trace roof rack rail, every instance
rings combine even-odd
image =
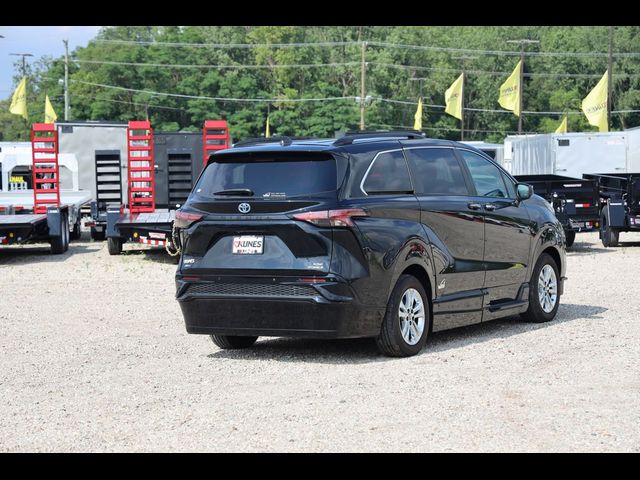
[[[292,138],[287,136],[275,136],[271,137],[261,137],[251,138],[245,139],[233,144],[231,148],[240,147],[245,147],[255,145],[273,143],[280,143],[281,146],[288,146],[292,144]]]
[[[336,146],[352,144],[355,140],[362,139],[388,138],[403,137],[409,139],[421,139],[425,138],[425,134],[416,130],[383,130],[381,131],[349,131],[345,133],[346,134],[338,139],[332,144]]]

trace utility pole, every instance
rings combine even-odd
[[[507,44],[508,43],[520,44],[520,59],[521,65],[519,83],[520,88],[519,97],[519,109],[520,113],[518,116],[518,134],[522,134],[523,105],[523,94],[524,56],[524,44],[539,44],[539,40],[521,39],[516,40],[507,40]]]
[[[33,54],[29,53],[10,53],[10,55],[15,56],[21,56],[22,58],[22,76],[25,77],[26,75],[26,66],[25,57],[33,57]]]
[[[65,66],[64,89],[64,117],[65,121],[69,120],[69,90],[68,86],[69,82],[68,77],[68,39],[63,41],[65,48]]]
[[[365,130],[365,115],[366,81],[366,68],[365,55],[367,42],[363,41],[361,45],[361,79],[360,112],[360,130]]]
[[[609,26],[609,34],[608,57],[608,73],[607,84],[608,90],[607,95],[607,123],[609,132],[611,128],[611,121],[612,99],[612,85],[613,51],[613,26]]]

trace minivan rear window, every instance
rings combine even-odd
[[[337,187],[336,163],[334,158],[327,154],[316,154],[310,155],[302,152],[298,154],[279,155],[275,154],[250,155],[238,155],[226,154],[219,157],[212,163],[207,166],[195,187],[195,194],[206,196],[212,196],[217,192],[228,190],[245,189],[251,190],[254,197],[285,195],[287,197],[311,195],[326,192],[335,191]]]

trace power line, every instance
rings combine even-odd
[[[478,54],[502,56],[520,56],[520,51],[488,50],[470,49],[447,47],[440,47],[420,45],[394,44],[394,43],[370,41],[367,43],[372,46],[405,49],[460,53]],[[604,52],[527,52],[527,56],[540,56],[559,57],[563,56],[572,57],[608,57],[608,53]],[[640,53],[619,53],[612,55],[615,57],[640,57]]]
[[[394,64],[375,62],[366,62],[370,65],[375,65],[390,68],[425,71],[439,72],[460,73],[462,69],[426,67],[412,65]],[[541,73],[523,73],[523,76],[528,78],[539,77],[549,77],[598,78],[602,78],[602,73],[598,74],[585,74]],[[499,76],[510,75],[512,71],[494,71],[472,70],[465,70],[465,74],[484,75]],[[640,74],[626,74],[616,74],[616,77],[621,78],[636,78],[640,77]]]
[[[199,43],[146,41],[122,40],[96,39],[92,42],[118,45],[158,46],[175,47],[212,48],[224,49],[277,48],[328,47],[361,45],[361,41],[302,42],[282,43]],[[380,47],[429,51],[492,55],[499,56],[521,56],[519,51],[471,49],[422,45],[413,45],[374,41],[367,41],[367,45]],[[527,56],[552,57],[608,57],[608,52],[527,52]],[[613,55],[614,57],[625,58],[640,57],[640,52],[620,52]]]
[[[257,48],[267,48],[271,47],[276,48],[315,47],[322,47],[345,46],[360,44],[360,42],[350,41],[322,42],[305,42],[283,43],[264,43],[260,44],[256,43],[197,43],[175,42],[142,41],[120,40],[96,39],[95,42],[118,45],[131,45],[152,46],[175,47],[213,48],[223,49],[224,48],[234,49]]]
[[[77,97],[92,99],[98,102],[102,101],[109,102],[140,106],[150,108],[162,109],[171,110],[176,110],[185,112],[188,110],[183,108],[177,107],[172,107],[157,105],[126,101],[124,100],[113,99],[103,98],[86,95],[74,95]]]
[[[186,64],[170,64],[148,63],[124,62],[101,60],[76,60],[77,63],[92,64],[121,65],[125,66],[148,67],[171,68],[206,69],[261,69],[284,68],[312,68],[346,66],[352,66],[359,65],[359,62],[353,62],[309,64],[255,65],[243,65],[239,64],[223,65],[218,64],[210,65]]]
[[[321,101],[342,100],[348,99],[355,100],[354,96],[316,98],[300,98],[296,99],[278,98],[244,98],[222,97],[214,97],[195,95],[176,94],[136,89],[90,82],[73,79],[70,81],[88,85],[111,89],[141,93],[145,93],[150,95],[174,97],[178,98],[199,99],[217,101],[256,103],[266,102],[271,103],[286,102],[295,103]]]

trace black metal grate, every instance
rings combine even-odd
[[[198,283],[189,285],[186,293],[193,295],[222,296],[249,297],[313,297],[318,295],[317,291],[310,286],[275,284],[239,283]]]

